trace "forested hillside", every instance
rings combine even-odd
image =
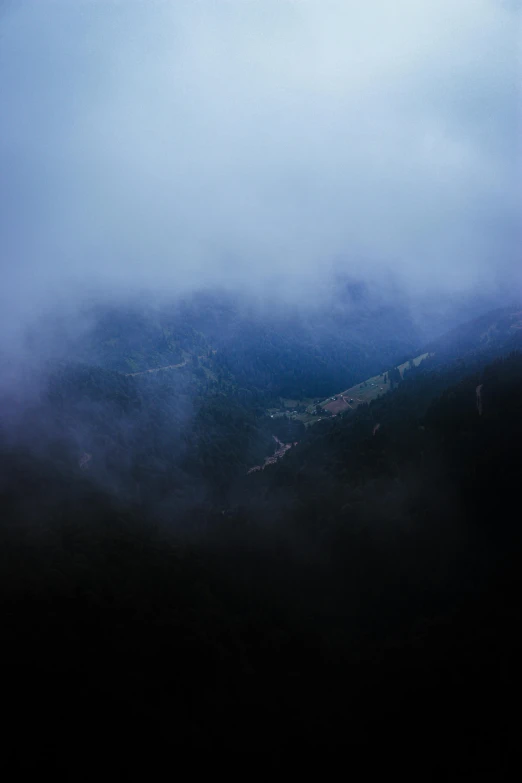
[[[184,303],[182,310],[185,320],[206,335],[218,351],[215,359],[219,367],[233,377],[241,387],[261,390],[269,398],[287,397],[291,398],[324,397],[342,387],[361,380],[415,352],[422,339],[420,330],[412,321],[406,303],[386,296],[380,289],[355,281],[341,280],[327,301],[314,308],[282,308],[276,296],[272,306],[266,305],[261,309],[229,295],[199,295]]]
[[[215,379],[231,383],[246,396],[256,395],[267,405],[280,397],[296,398],[323,397],[366,377],[415,353],[422,340],[422,332],[412,320],[406,301],[388,299],[383,291],[358,283],[340,283],[326,302],[320,300],[315,307],[305,306],[283,307],[277,296],[262,302],[227,292],[201,293],[174,301],[153,303],[143,298],[130,305],[98,305],[84,309],[76,329],[62,319],[48,319],[32,331],[31,351],[52,356],[61,350],[65,358],[127,374],[134,374],[165,367],[182,367],[190,363]]]
[[[45,723],[35,754],[58,741],[64,765],[75,765],[88,740],[91,754],[148,766],[151,747],[175,742],[180,752],[280,753],[304,747],[343,749],[362,762],[378,742],[388,761],[399,755],[407,735],[410,756],[419,762],[438,745],[430,770],[454,756],[459,774],[473,768],[499,773],[503,765],[487,746],[502,739],[508,752],[517,741],[508,720],[517,668],[522,542],[516,513],[522,452],[522,359],[516,310],[470,324],[432,347],[433,356],[407,371],[393,391],[356,410],[306,429],[298,423],[269,418],[256,388],[244,390],[230,372],[217,373],[213,355],[176,369],[132,375],[81,363],[60,362],[49,365],[45,383],[22,418],[4,417],[1,432],[1,576],[4,599],[4,647],[10,678],[6,704],[15,724],[27,699],[42,706],[23,718],[32,725]],[[249,474],[274,448],[273,435],[300,441],[276,464]],[[53,719],[43,713],[50,700],[57,707]]]

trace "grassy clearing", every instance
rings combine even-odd
[[[418,366],[423,360],[429,356],[429,353],[424,353],[415,358],[410,362],[406,362],[398,366],[397,368],[400,372],[402,377],[405,369],[409,364],[413,364],[414,366]]]
[[[331,414],[337,414],[356,409],[362,404],[369,403],[391,390],[391,385],[388,379],[388,372],[372,377],[361,383],[351,387],[316,404],[312,398],[298,400],[287,398],[281,399],[281,408],[271,408],[267,412],[275,417],[289,415],[294,419],[302,422],[307,426],[311,426]],[[397,367],[402,378],[406,368],[411,364],[417,366],[430,354],[424,353],[402,364]],[[303,411],[303,407],[316,409],[318,407],[325,411],[324,417],[307,411]]]
[[[286,398],[281,398],[283,408],[290,410],[294,410],[299,407],[306,406],[306,407],[313,403],[313,398],[294,399]]]
[[[336,395],[332,395],[336,400],[329,398],[321,403],[321,407],[328,410],[332,413],[338,413],[350,410],[354,410],[361,404],[368,403],[391,390],[391,385],[387,377],[389,373],[383,373],[372,377],[363,382],[352,387]],[[411,360],[411,364],[417,366],[430,354],[424,353]],[[402,364],[397,367],[402,377],[406,368],[410,365],[409,361]]]
[[[372,400],[389,391],[391,387],[389,382],[385,381],[385,375],[381,374],[368,379],[362,383],[352,387],[344,391],[337,395],[332,395],[337,399],[333,400],[330,398],[322,403],[321,407],[328,410],[332,413],[338,413],[349,410],[354,410],[361,404],[370,402]]]

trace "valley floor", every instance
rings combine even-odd
[[[310,426],[324,419],[346,412],[355,410],[362,404],[366,404],[386,393],[392,389],[389,371],[372,377],[341,392],[323,400],[315,400],[308,398],[303,400],[289,399],[282,399],[280,408],[272,408],[267,411],[272,418],[289,417]],[[410,364],[416,367],[431,354],[426,352],[419,355],[410,361],[405,362],[395,368],[402,378],[406,369]]]

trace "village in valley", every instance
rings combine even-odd
[[[306,426],[310,426],[326,418],[332,418],[340,414],[355,410],[362,404],[368,403],[391,390],[403,377],[405,371],[411,366],[417,366],[430,355],[425,353],[382,374],[370,378],[344,391],[325,399],[310,399],[298,400],[281,398],[280,407],[268,409],[268,414],[273,418],[287,417],[302,422]]]

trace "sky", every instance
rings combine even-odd
[[[117,297],[145,289],[170,294],[218,285],[313,298],[332,271],[365,276],[395,275],[414,291],[451,291],[500,285],[522,294],[520,255],[521,3],[516,0],[123,0],[5,0],[0,3],[0,165],[1,331],[11,330],[65,301],[73,308],[97,290]]]

